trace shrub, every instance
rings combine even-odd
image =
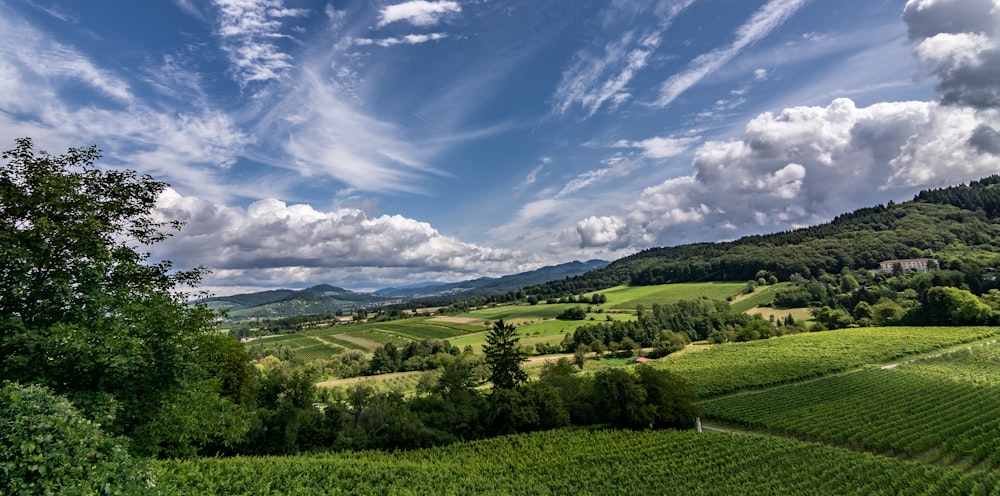
[[[40,386],[22,386],[16,383],[5,383],[0,390],[0,485],[9,494],[138,494],[152,482],[144,463],[128,454],[121,439],[108,436],[94,423],[84,418],[69,401]]]

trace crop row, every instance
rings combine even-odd
[[[682,355],[657,362],[657,366],[667,368],[685,377],[703,398],[735,391],[790,383],[876,363],[882,363],[959,344],[987,338],[1000,333],[999,327],[886,327],[882,328],[861,328],[792,335],[758,341],[713,346],[706,350]]]
[[[995,416],[1000,409],[1000,371],[995,367],[1000,360],[1000,347],[994,344],[977,346],[932,358],[905,363],[890,369],[873,369],[755,393],[716,399],[702,403],[705,417],[797,437],[945,464],[992,469],[1000,466],[1000,420]]]
[[[989,494],[1000,480],[1000,474],[962,471],[787,439],[671,431],[597,431],[561,430],[523,435],[516,435],[429,449],[400,452],[333,453],[312,456],[156,461],[157,491],[166,494],[541,494],[768,494]]]

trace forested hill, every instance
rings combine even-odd
[[[944,267],[964,272],[971,290],[977,292],[982,289],[983,274],[1000,264],[1000,175],[994,175],[969,184],[919,192],[912,201],[864,208],[841,215],[826,224],[773,234],[749,236],[731,242],[694,244],[649,249],[613,262],[605,268],[575,277],[527,288],[524,292],[542,297],[581,293],[623,284],[643,285],[708,280],[756,280],[760,271],[770,272],[783,280],[796,273],[807,277],[822,271],[835,274],[845,268],[877,268],[880,261],[903,258],[931,257],[940,260]]]

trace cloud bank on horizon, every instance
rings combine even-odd
[[[759,0],[719,9],[719,0],[581,1],[568,8],[562,2],[402,1],[395,2],[266,0],[177,1],[161,5],[108,2],[82,9],[74,3],[49,0],[0,0],[0,140],[28,136],[49,152],[93,143],[104,151],[106,167],[130,167],[172,184],[159,203],[158,215],[187,222],[185,228],[152,253],[181,267],[204,265],[213,270],[204,287],[218,294],[329,283],[356,289],[514,273],[575,259],[615,258],[652,246],[723,240],[815,224],[860,207],[907,199],[920,189],[950,185],[1000,172],[1000,6],[997,0],[911,0],[815,2],[804,0]]]

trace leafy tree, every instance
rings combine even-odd
[[[578,306],[567,309],[558,315],[556,318],[560,320],[585,320],[587,316],[585,311]]]
[[[993,312],[990,306],[984,303],[977,297],[968,291],[952,287],[931,287],[924,295],[922,308],[918,312],[923,314],[923,321],[932,324],[960,325],[983,324],[988,322]]]
[[[147,255],[136,248],[162,241],[180,223],[159,221],[154,214],[155,201],[167,185],[129,170],[101,170],[94,165],[100,154],[94,147],[72,148],[64,155],[36,154],[30,139],[17,139],[15,148],[3,153],[0,168],[0,379],[43,385],[68,398],[82,413],[115,435],[131,435],[144,428],[184,431],[191,425],[190,411],[179,411],[170,404],[180,398],[202,405],[194,411],[230,411],[245,395],[238,370],[219,381],[210,376],[222,368],[208,369],[199,349],[212,343],[214,315],[203,306],[189,306],[179,287],[197,283],[204,270],[174,271],[169,262],[149,263]],[[210,436],[236,436],[246,430],[230,424],[226,429],[208,431]],[[138,450],[153,453],[159,448],[137,443]],[[220,396],[224,386],[230,398]]]
[[[94,423],[84,418],[70,402],[41,386],[24,386],[14,383],[6,383],[0,390],[0,455],[0,486],[6,494],[140,494],[151,480],[151,475],[140,461],[130,456],[124,449],[127,440],[108,436]]]
[[[521,364],[527,360],[527,355],[520,348],[515,326],[506,323],[501,319],[494,323],[492,330],[486,336],[486,344],[483,349],[486,356],[485,360],[490,370],[490,380],[495,388],[504,389],[512,389],[527,380],[527,373],[521,368]]]

